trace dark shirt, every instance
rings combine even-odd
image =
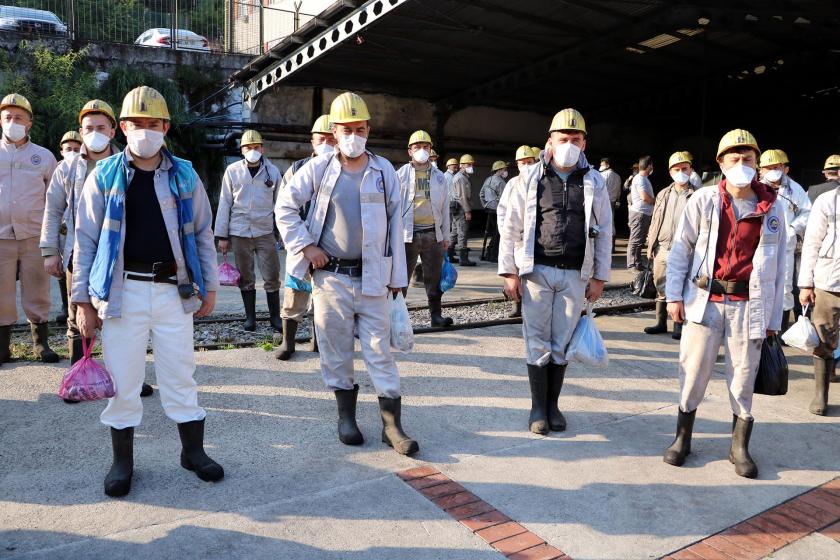
[[[831,191],[840,186],[840,182],[835,180],[831,180],[824,183],[811,186],[807,189],[807,194],[812,204],[813,204],[818,196],[827,192]]]
[[[126,228],[124,250],[124,261],[151,264],[157,262],[174,262],[174,257],[170,241],[160,205],[155,191],[154,182],[155,171],[144,171],[134,167],[134,174],[126,192],[125,211]]]
[[[261,168],[261,164],[256,166],[247,166],[249,172],[252,178],[255,177]]]
[[[583,180],[586,169],[578,169],[570,174],[566,182],[548,165],[544,175],[539,181],[537,191],[537,217],[534,253],[535,263],[572,269],[581,269],[584,260],[587,238],[585,215]]]

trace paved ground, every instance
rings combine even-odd
[[[343,447],[335,436],[333,396],[323,390],[314,355],[304,353],[281,366],[270,353],[257,349],[198,353],[200,401],[208,410],[206,448],[225,468],[228,476],[219,484],[206,484],[178,466],[179,444],[175,427],[162,413],[157,394],[146,401],[146,417],[137,432],[135,485],[128,499],[110,500],[102,494],[102,479],[110,461],[108,432],[97,422],[102,404],[64,405],[54,394],[65,365],[45,366],[23,363],[3,364],[0,379],[0,558],[80,558],[489,559],[503,556],[394,473],[428,464],[550,545],[574,558],[657,558],[687,546],[840,475],[840,403],[836,384],[830,417],[814,417],[806,411],[812,393],[809,358],[790,350],[791,386],[786,397],[756,397],[752,451],[761,471],[757,481],[738,478],[727,460],[730,416],[722,375],[715,376],[698,414],[693,452],[683,469],[666,466],[660,456],[672,439],[676,413],[675,344],[669,337],[640,335],[652,313],[597,319],[613,359],[605,371],[572,365],[560,403],[570,423],[567,433],[540,438],[525,431],[529,402],[520,329],[514,326],[418,336],[415,353],[398,359],[403,376],[404,424],[422,447],[415,459],[401,458],[379,442],[376,400],[367,377],[360,374],[359,423],[368,441],[360,448]],[[816,532],[774,553],[776,558],[839,558],[840,543]],[[154,381],[150,356],[149,381]]]

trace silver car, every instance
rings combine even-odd
[[[204,37],[186,29],[176,29],[176,41],[175,48],[178,50],[191,50],[209,52],[210,50],[208,40]],[[134,43],[137,45],[172,48],[172,30],[168,28],[154,28],[146,31],[137,38]]]

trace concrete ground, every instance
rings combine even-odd
[[[197,353],[200,402],[208,410],[206,448],[226,468],[226,478],[218,484],[204,483],[178,465],[179,446],[176,428],[163,414],[158,393],[146,400],[145,419],[137,432],[133,489],[126,499],[110,499],[102,494],[102,479],[111,461],[108,431],[99,424],[100,402],[66,406],[54,394],[67,363],[50,366],[25,363],[3,364],[0,379],[0,558],[102,558],[465,559],[498,558],[502,556],[393,473],[427,463],[568,555],[578,559],[655,558],[684,547],[840,475],[840,390],[834,384],[830,416],[817,418],[806,411],[813,389],[809,357],[787,348],[791,371],[790,391],[785,397],[755,396],[752,453],[760,468],[758,480],[738,478],[727,459],[731,415],[723,375],[715,375],[697,418],[692,454],[683,469],[665,465],[660,457],[673,438],[677,401],[676,343],[668,337],[641,335],[641,329],[652,322],[652,313],[597,318],[612,359],[606,370],[571,365],[560,402],[570,424],[567,432],[540,438],[527,432],[529,401],[520,328],[513,326],[417,336],[415,352],[398,358],[403,380],[404,426],[422,447],[415,458],[400,457],[380,442],[376,397],[366,374],[360,374],[359,424],[367,439],[363,447],[344,447],[335,437],[335,400],[322,386],[316,356],[304,352],[282,365],[261,348]],[[840,544],[816,533],[776,552],[774,558],[839,558]],[[147,379],[155,382],[150,355]]]

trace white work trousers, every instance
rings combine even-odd
[[[785,312],[794,308],[793,283],[793,279],[795,264],[795,245],[786,251],[785,260],[785,280],[783,304],[783,309]]]
[[[181,299],[176,286],[170,284],[125,280],[123,289],[121,317],[103,320],[102,339],[104,363],[114,380],[116,393],[100,416],[102,424],[118,429],[139,426],[143,411],[140,393],[145,377],[147,344],[151,333],[156,379],[158,384],[161,403],[167,416],[178,423],[205,419],[206,412],[197,404],[197,385],[193,377],[195,370],[193,343],[193,316],[183,311]]]
[[[400,382],[398,370],[390,348],[390,294],[375,297],[362,295],[362,279],[316,269],[313,275],[313,294],[314,322],[319,346],[321,370],[325,384],[330,390],[354,388],[354,326],[358,333],[363,359],[378,396],[400,398]]]
[[[532,272],[523,277],[523,288],[524,294],[522,304],[523,326],[523,335],[526,344],[527,364],[544,366],[550,361],[559,365],[566,365],[565,352],[583,308],[586,284],[581,278],[580,270],[559,269],[542,265],[535,265]]]
[[[713,372],[721,342],[725,349],[725,372],[732,413],[744,419],[750,419],[754,385],[760,359],[763,339],[749,339],[749,319],[747,311],[748,301],[734,301],[716,302],[708,301],[701,323],[688,322],[684,324],[680,346],[679,376],[680,382],[680,407],[683,412],[692,412],[698,407],[704,396]]]

